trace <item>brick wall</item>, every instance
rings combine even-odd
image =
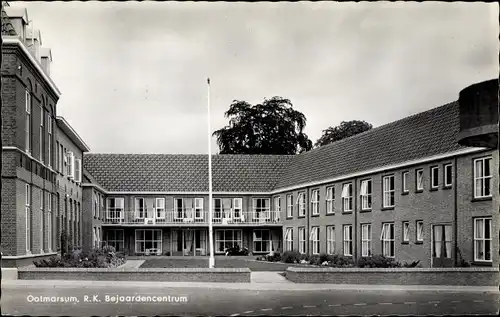
[[[17,201],[16,197],[17,193],[17,183],[15,178],[2,178],[2,186],[1,195],[2,199],[1,204],[1,221],[0,223],[2,235],[1,244],[2,253],[5,255],[17,255],[17,229],[16,225],[17,219]]]
[[[406,269],[401,268],[393,269],[370,269],[366,268],[360,269],[355,268],[351,269],[323,268],[303,268],[289,267],[286,271],[286,276],[291,282],[299,283],[351,284],[390,285],[452,285],[475,286],[498,286],[500,283],[500,276],[498,268],[429,268],[425,269],[420,268]]]
[[[205,268],[177,268],[173,269],[159,268],[153,268],[125,269],[117,268],[109,269],[87,268],[23,268],[18,271],[18,279],[31,280],[96,280],[119,281],[146,281],[169,282],[217,282],[240,283],[250,283],[250,277],[251,271],[247,268],[215,268],[211,269]]]

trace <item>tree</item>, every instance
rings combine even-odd
[[[323,131],[322,136],[315,142],[315,147],[320,147],[351,136],[370,130],[373,126],[365,121],[353,120],[349,121],[342,121],[340,125],[335,127],[330,127]]]
[[[269,99],[265,99],[261,104],[252,105],[245,101],[234,100],[225,114],[225,117],[230,119],[228,125],[214,132],[213,135],[217,137],[217,142],[220,150],[220,154],[265,154],[288,155],[299,153],[312,149],[312,142],[303,131],[306,124],[306,118],[301,112],[294,110],[291,100],[276,96]]]

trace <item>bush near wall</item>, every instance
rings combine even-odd
[[[116,253],[114,247],[110,246],[105,246],[102,248],[93,250],[89,252],[85,252],[80,249],[75,250],[62,256],[53,257],[47,260],[34,261],[35,267],[48,267],[46,268],[61,267],[86,268],[112,268],[120,266],[126,262],[126,256],[122,253]]]

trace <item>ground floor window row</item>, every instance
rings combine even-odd
[[[322,234],[318,226],[311,227],[309,239],[312,254],[319,254],[323,252],[330,254],[340,253],[346,256],[353,256],[353,225],[343,225],[339,227],[342,232],[342,250],[336,250],[336,226],[326,226],[326,233]],[[473,248],[474,250],[474,261],[479,262],[483,261],[488,262],[492,262],[492,218],[487,217],[483,218],[476,218],[473,220],[474,226],[473,230],[474,238]],[[432,257],[436,259],[452,259],[452,251],[453,233],[451,224],[432,224],[430,227],[430,235],[432,251]],[[398,240],[395,235],[395,222],[388,222],[381,225],[381,231],[379,239],[381,248],[379,253],[387,257],[395,257],[395,245]],[[294,245],[294,227],[285,228],[284,237],[284,242],[285,250],[297,250],[301,253],[306,253],[306,227],[298,227],[298,246]],[[360,234],[361,256],[370,256],[374,254],[372,243],[373,238],[372,231],[372,225],[368,223],[360,224]],[[424,222],[419,220],[415,222],[415,244],[421,244],[424,240]],[[410,240],[409,234],[410,226],[410,222],[403,220],[401,243],[406,245]],[[321,250],[320,246],[323,239],[326,241],[326,250]]]
[[[205,229],[175,229],[170,232],[171,254],[186,255],[207,255],[209,251],[208,238],[208,231]],[[160,229],[136,229],[134,232],[134,252],[138,254],[162,254],[164,239],[164,232]],[[216,229],[214,232],[214,251],[217,253],[224,253],[228,248],[237,247],[244,247],[243,229]],[[266,252],[277,251],[281,249],[281,241],[277,234],[273,237],[271,229],[254,229],[252,232],[252,252]],[[125,250],[125,235],[123,229],[109,229],[104,231],[104,240],[105,244],[112,246],[119,252]],[[94,227],[94,245],[99,245],[100,233],[100,228]]]

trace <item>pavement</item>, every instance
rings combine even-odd
[[[258,278],[266,278],[264,273],[249,283],[183,283],[110,281],[66,281],[32,280],[2,281],[2,291],[1,306],[3,315],[46,315],[50,316],[129,315],[174,315],[178,316],[209,315],[245,316],[266,315],[465,315],[469,314],[484,315],[497,315],[500,296],[497,288],[488,287],[364,285],[338,285],[282,283],[264,282]]]

